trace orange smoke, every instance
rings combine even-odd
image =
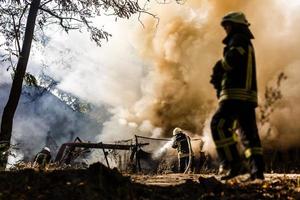
[[[253,1],[233,0],[223,0],[201,1],[189,1],[184,5],[173,5],[161,6],[155,10],[160,18],[158,26],[156,19],[148,19],[145,24],[145,29],[138,31],[139,38],[137,46],[143,57],[151,67],[145,85],[150,84],[152,88],[146,92],[138,103],[135,112],[140,115],[133,115],[130,120],[137,121],[150,120],[155,127],[161,127],[164,136],[170,136],[172,128],[179,126],[196,134],[202,135],[205,122],[216,107],[217,103],[213,89],[209,82],[212,67],[217,60],[221,58],[223,46],[221,42],[225,34],[220,25],[220,18],[229,11],[243,11],[251,24],[250,28],[255,36],[254,44],[256,51],[260,102],[263,102],[264,87],[281,71],[287,71],[288,79],[283,85],[284,89],[283,94],[290,97],[289,99],[284,98],[281,104],[277,106],[278,111],[286,113],[280,115],[275,112],[271,120],[274,135],[288,135],[289,140],[284,142],[278,142],[277,146],[286,143],[290,145],[299,145],[295,142],[300,140],[300,125],[285,123],[281,120],[287,121],[292,118],[300,117],[299,107],[295,102],[300,96],[300,87],[299,82],[295,76],[290,76],[291,71],[299,74],[300,69],[294,63],[299,60],[299,34],[300,28],[297,22],[300,16],[298,12],[300,8],[286,8],[287,2],[280,0]],[[288,92],[290,89],[289,84],[296,84],[297,88],[293,87],[293,92]],[[292,105],[296,107],[293,112],[288,108]],[[267,140],[264,136],[264,131],[260,130],[262,137]]]

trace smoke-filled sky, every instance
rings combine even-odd
[[[298,104],[300,97],[300,81],[298,77],[300,60],[300,24],[300,4],[298,0],[202,0],[187,0],[185,4],[181,5],[174,3],[164,5],[156,4],[148,5],[149,11],[159,16],[159,21],[151,16],[142,15],[141,19],[143,24],[139,23],[137,17],[127,20],[114,21],[114,18],[102,18],[96,23],[103,24],[105,29],[111,33],[112,37],[99,48],[89,41],[87,34],[73,33],[67,36],[55,29],[51,35],[51,39],[44,50],[32,55],[32,62],[43,62],[49,65],[45,71],[60,81],[59,88],[72,93],[77,96],[96,105],[106,105],[113,116],[105,121],[102,133],[94,140],[116,140],[128,138],[135,134],[160,137],[169,137],[173,128],[178,126],[197,135],[209,135],[206,125],[217,105],[214,89],[209,83],[210,76],[213,65],[222,55],[223,45],[221,41],[226,36],[220,25],[220,18],[229,11],[243,11],[251,24],[250,28],[253,32],[255,37],[254,44],[257,61],[257,72],[259,87],[259,101],[263,103],[264,88],[273,81],[280,72],[284,71],[289,78],[282,83],[283,99],[275,110],[274,114],[271,119],[272,135],[264,138],[264,131],[260,133],[264,140],[272,141],[272,144],[283,148],[289,146],[299,146],[300,134],[300,126],[296,121],[300,116],[300,108]],[[28,70],[36,73],[38,68],[36,64],[28,66]],[[4,72],[0,72],[1,77],[5,77]]]

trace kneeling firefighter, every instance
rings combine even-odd
[[[46,147],[44,147],[41,151],[37,153],[34,159],[33,163],[33,167],[39,167],[37,168],[43,169],[47,166],[46,165],[50,163],[51,157],[50,148]]]

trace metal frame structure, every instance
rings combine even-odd
[[[56,154],[55,162],[59,165],[66,164],[70,164],[72,160],[76,159],[76,158],[84,153],[89,151],[89,149],[102,149],[102,150],[104,154],[107,166],[108,167],[110,167],[109,162],[107,158],[107,154],[106,150],[108,149],[119,150],[124,150],[131,151],[130,161],[131,160],[132,162],[135,156],[136,160],[137,168],[141,172],[141,168],[138,153],[137,153],[139,149],[143,146],[149,145],[149,143],[138,143],[137,139],[136,142],[137,143],[128,145],[129,144],[121,144],[101,143],[103,142],[96,143],[82,142],[82,140],[81,139],[77,137],[74,142],[70,142],[62,144],[58,151],[57,156]]]

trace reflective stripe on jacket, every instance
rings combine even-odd
[[[224,71],[221,84],[221,90],[219,100],[219,102],[230,99],[231,100],[239,100],[251,102],[257,107],[257,90],[256,69],[255,56],[253,46],[249,38],[240,33],[235,34],[230,36],[224,40],[226,45],[224,49],[222,64]]]

